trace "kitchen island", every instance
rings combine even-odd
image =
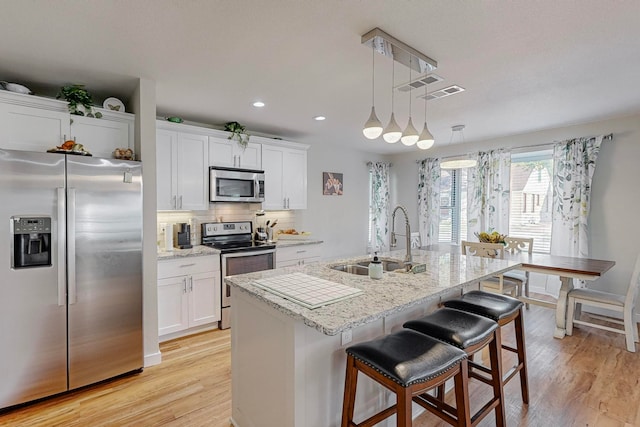
[[[232,423],[237,427],[277,426],[282,427],[323,427],[340,425],[346,354],[344,349],[352,344],[373,339],[401,328],[404,321],[419,317],[433,310],[441,300],[459,295],[462,291],[478,287],[478,281],[519,266],[516,262],[419,250],[414,253],[413,262],[425,264],[427,270],[422,273],[385,272],[382,279],[374,280],[368,277],[330,269],[334,265],[355,263],[367,257],[348,259],[306,266],[276,269],[224,278],[232,288]],[[358,295],[314,309],[310,309],[265,289],[262,283],[277,278],[283,278],[298,273],[304,286],[304,277],[321,280],[361,291]],[[362,375],[359,379],[356,406],[356,417],[366,417],[388,405],[394,397]],[[382,254],[382,258],[403,259],[404,250]],[[394,426],[395,416],[387,421]]]

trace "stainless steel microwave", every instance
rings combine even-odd
[[[264,171],[260,170],[256,170],[216,167],[210,167],[210,202],[239,202],[258,203],[264,201]]]

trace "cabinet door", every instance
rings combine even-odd
[[[201,273],[190,275],[189,290],[189,327],[198,326],[215,322],[220,320],[220,313],[221,309],[220,302],[220,272],[209,272],[207,273]]]
[[[236,167],[235,162],[236,160],[235,155],[234,146],[229,140],[213,137],[209,137],[209,166],[232,167]]]
[[[237,167],[247,169],[255,169],[260,170],[262,167],[262,158],[261,154],[262,150],[262,145],[257,143],[253,143],[249,142],[246,148],[243,149],[235,143],[235,150],[237,154],[238,163]]]
[[[178,276],[158,280],[158,319],[159,335],[162,335],[183,330],[189,328],[189,302],[187,284],[188,276]]]
[[[263,145],[262,150],[263,167],[265,174],[265,200],[263,204],[264,209],[272,210],[285,209],[285,197],[283,185],[284,152],[282,148]]]
[[[75,139],[77,143],[84,145],[86,150],[90,152],[95,156],[109,158],[113,157],[113,153],[116,148],[132,148],[133,142],[129,140],[130,130],[130,123],[117,121],[79,116],[73,116],[71,126],[71,134]]]
[[[209,207],[208,192],[208,137],[201,135],[178,133],[177,166],[177,209],[182,210],[207,210]]]
[[[70,137],[70,115],[66,112],[54,111],[24,106],[2,103],[0,107],[0,144],[1,148],[29,151],[37,151],[41,152],[62,144],[65,135]]]
[[[283,183],[284,183],[284,194],[287,199],[287,208],[292,209],[307,209],[307,152],[303,150],[287,150],[284,154]]]
[[[157,130],[156,137],[157,175],[157,210],[171,210],[176,209],[177,197],[177,172],[176,168],[177,150],[177,133],[164,130]]]

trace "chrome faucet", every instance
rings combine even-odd
[[[399,208],[404,215],[405,219],[405,224],[406,232],[405,230],[406,246],[406,255],[404,260],[407,265],[412,263],[411,245],[410,238],[411,234],[409,221],[407,212],[405,207],[399,205],[393,210],[392,217],[392,222],[390,246],[395,247],[397,246],[395,228],[395,218],[396,212]]]

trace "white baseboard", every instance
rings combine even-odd
[[[157,352],[149,355],[145,355],[144,358],[144,368],[160,364],[162,359],[161,352],[159,351]]]

